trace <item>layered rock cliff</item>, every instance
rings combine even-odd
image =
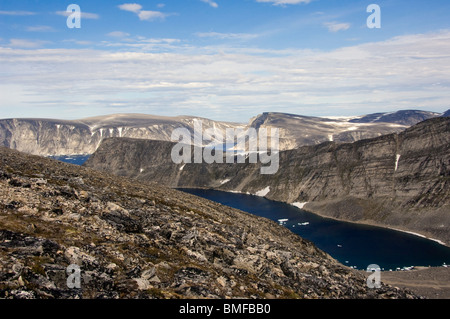
[[[342,265],[307,241],[274,222],[233,209],[181,192],[150,183],[143,183],[52,160],[26,154],[0,147],[0,298],[271,298],[416,298],[412,293],[383,284],[377,289],[368,289],[365,277],[357,271]],[[74,267],[78,267],[78,284],[72,277]]]
[[[389,133],[399,132],[423,119],[438,116],[438,112],[410,111],[400,111],[387,114],[383,113],[359,117],[336,119],[303,116],[281,113],[263,113],[250,120],[249,124],[239,123],[232,123],[189,116],[166,117],[142,114],[118,114],[94,117],[71,121],[52,119],[8,119],[0,120],[0,145],[37,155],[47,156],[93,154],[104,138],[117,137],[123,137],[167,141],[171,141],[171,133],[178,128],[183,128],[194,134],[194,120],[200,120],[204,129],[211,128],[223,134],[227,128],[238,129],[257,128],[255,129],[277,127],[280,131],[280,150],[286,150],[295,148],[305,145],[315,145],[325,141],[351,142],[366,138],[374,137]],[[207,146],[204,144],[196,146]]]
[[[189,116],[169,117],[140,114],[115,114],[115,115],[95,117],[69,121],[53,119],[10,119],[0,120],[0,145],[35,155],[49,156],[60,155],[77,155],[92,154],[104,139],[112,137],[125,137],[154,140],[170,141],[172,131],[177,128],[184,128],[192,132],[194,128],[194,119],[201,120],[205,128],[212,127],[222,130],[229,128],[240,128],[246,125],[236,123],[220,122],[202,118],[197,118]]]
[[[442,117],[422,122],[400,133],[386,135],[376,138],[341,144],[331,142],[280,152],[279,170],[274,175],[261,175],[261,163],[227,164],[175,164],[171,159],[171,150],[175,144],[171,143],[125,139],[109,139],[104,141],[94,155],[87,162],[85,166],[145,181],[154,181],[173,187],[201,187],[263,195],[270,199],[292,203],[301,203],[305,209],[328,216],[345,220],[383,225],[420,233],[450,243],[450,119]]]

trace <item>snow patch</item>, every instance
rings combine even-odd
[[[142,167],[140,170],[140,172],[141,174],[144,170]]]
[[[182,171],[184,168],[186,164],[183,164],[179,169],[179,171]]]
[[[333,136],[331,133],[329,136],[328,134],[329,141],[333,141]]]
[[[267,186],[267,187],[255,193],[257,194],[254,195],[263,197],[266,196],[270,191],[270,186]]]
[[[303,209],[304,205],[305,205],[309,202],[297,202],[290,204],[298,208]]]
[[[400,154],[396,154],[395,168],[395,172],[397,170],[399,161],[401,155]]]
[[[229,179],[224,179],[226,180],[221,180],[220,183],[222,185],[229,182],[231,180]]]

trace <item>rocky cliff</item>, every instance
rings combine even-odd
[[[8,119],[0,120],[0,145],[35,155],[51,156],[56,155],[75,155],[92,154],[104,139],[112,137],[125,137],[154,140],[170,141],[172,131],[177,128],[185,128],[192,132],[194,128],[194,119],[201,120],[205,128],[212,127],[223,130],[229,127],[236,128],[245,127],[243,124],[214,121],[207,119],[187,116],[169,117],[140,114],[114,114],[116,115],[94,117],[71,121],[52,119]]]
[[[231,123],[190,116],[167,117],[142,114],[118,114],[94,117],[70,121],[51,119],[8,119],[0,120],[0,145],[37,155],[49,156],[56,155],[70,155],[93,154],[104,138],[117,137],[123,137],[167,141],[171,140],[171,132],[177,128],[184,128],[193,133],[195,120],[201,120],[204,129],[211,128],[224,134],[226,128],[245,129],[252,127],[257,129],[275,127],[280,128],[280,149],[285,150],[296,148],[305,145],[315,145],[325,141],[346,142],[351,142],[366,138],[374,137],[389,133],[399,132],[423,119],[438,116],[438,113],[411,110],[394,112],[388,115],[384,113],[359,117],[335,119],[303,116],[281,113],[263,113],[250,120],[248,124],[242,123]],[[206,142],[199,146],[207,146]]]
[[[381,288],[369,289],[362,274],[337,262],[312,244],[273,222],[184,193],[157,185],[119,177],[85,168],[31,155],[0,147],[0,298],[289,298],[416,298],[412,293],[382,284]],[[68,275],[72,273],[66,271],[79,266],[79,285]]]
[[[261,164],[174,164],[169,156],[174,143],[117,139],[105,140],[94,155],[85,163],[89,167],[145,181],[155,181],[171,187],[201,187],[257,194],[275,200],[299,204],[308,210],[338,219],[389,226],[418,233],[450,243],[450,118],[440,117],[422,122],[400,133],[349,143],[326,142],[319,145],[301,147],[297,149],[280,152],[280,161],[278,173],[271,175],[260,175]]]

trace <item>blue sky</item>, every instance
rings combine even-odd
[[[223,120],[246,122],[252,116],[269,111],[318,116],[346,116],[404,109],[420,109],[441,112],[450,108],[450,20],[450,0],[415,1],[395,0],[170,0],[163,1],[29,0],[0,1],[0,118],[19,117],[46,117],[72,119],[115,113],[142,113],[162,115],[191,115]],[[67,6],[73,3],[79,5],[82,11],[81,28],[67,28]],[[381,8],[381,29],[368,29],[366,21],[370,14],[365,10],[372,2]]]

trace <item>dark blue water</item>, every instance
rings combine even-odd
[[[69,156],[65,155],[67,156],[50,156],[50,158],[65,162],[72,164],[81,165],[91,156],[89,155],[73,155]]]
[[[257,196],[209,190],[193,189],[180,189],[184,191],[235,208],[276,221],[282,224],[293,232],[313,242],[321,249],[344,264],[359,269],[366,269],[369,264],[376,264],[385,270],[416,266],[441,266],[445,264],[450,264],[450,248],[442,245],[434,241],[410,234],[384,228],[338,221],[323,217],[307,212],[288,204],[273,201]],[[280,219],[288,219],[284,223],[279,221]]]

